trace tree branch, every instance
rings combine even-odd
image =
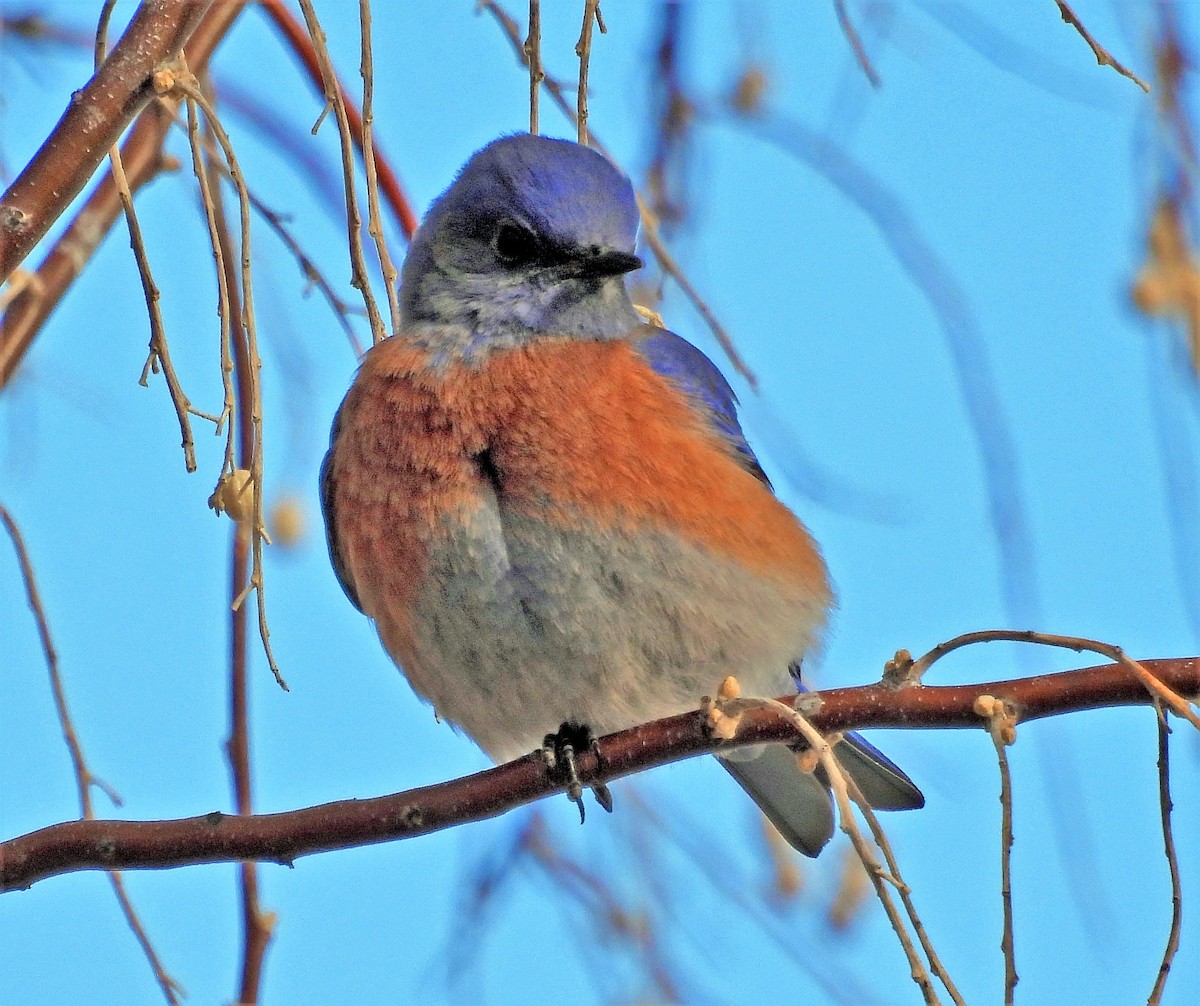
[[[39,880],[62,873],[94,869],[161,869],[201,863],[255,860],[288,864],[303,855],[416,836],[498,815],[564,788],[548,777],[538,753],[455,781],[371,799],[347,800],[278,814],[238,816],[216,813],[185,819],[143,822],[91,820],[56,824],[0,844],[0,891],[25,888]],[[880,684],[820,692],[821,708],[807,718],[822,734],[861,728],[986,728],[989,724],[973,708],[980,694],[1008,701],[1021,721],[1104,707],[1149,704],[1153,699],[1141,681],[1118,663],[1049,675],[958,686],[917,686],[896,690]],[[577,755],[578,774],[585,785],[614,779],[695,755],[771,741],[798,741],[792,722],[767,709],[750,709],[743,714],[735,741],[720,741],[707,733],[703,712],[687,712],[601,738],[601,760],[591,751]],[[1200,696],[1200,657],[1142,661],[1142,665],[1182,696]]]
[[[11,301],[0,322],[0,389],[9,381],[36,335],[123,210],[112,173],[105,173],[97,182],[85,203],[42,261],[33,280]],[[162,102],[155,102],[143,111],[120,150],[130,188],[134,193],[162,169],[162,143],[174,119],[174,112]],[[194,72],[200,72],[242,9],[242,0],[224,0],[212,8],[188,41],[188,61]],[[64,199],[55,214],[65,209],[69,201]]]
[[[182,49],[213,0],[144,0],[119,43],[87,84],[72,95],[68,107],[48,138],[0,201],[0,280],[7,277],[82,189],[130,122],[154,97],[151,72]]]

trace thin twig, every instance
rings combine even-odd
[[[529,0],[529,21],[528,32],[523,47],[529,72],[530,134],[537,135],[539,131],[539,104],[541,84],[544,78],[541,61],[541,23],[540,0]]]
[[[230,432],[237,438],[237,467],[249,469],[257,449],[256,430],[253,421],[255,386],[249,351],[249,340],[239,308],[238,276],[233,265],[237,252],[226,220],[214,155],[206,157],[207,188],[213,200],[207,211],[211,214],[220,251],[219,265],[226,273],[223,281],[230,298],[235,395]],[[244,605],[230,605],[230,732],[226,747],[231,772],[236,813],[246,816],[253,813],[249,718],[247,636],[248,613]],[[242,862],[239,868],[242,926],[242,956],[238,1004],[258,1003],[265,954],[274,929],[274,916],[261,911],[258,894],[258,871],[254,862]],[[231,540],[229,595],[232,602],[248,580],[253,526],[251,520],[235,520]]]
[[[989,719],[989,733],[997,754],[1001,785],[1000,800],[1002,807],[1001,836],[1001,891],[1003,915],[1003,933],[1001,947],[1005,964],[1005,1006],[1013,1006],[1016,985],[1019,981],[1015,966],[1015,954],[1011,875],[1011,854],[1013,841],[1012,785],[1006,747],[1015,740],[1015,712],[1007,703],[990,696],[981,696],[976,703],[977,712]]]
[[[333,109],[338,126],[341,147],[349,248],[352,272],[350,283],[361,292],[372,333],[373,342],[378,343],[386,336],[383,321],[368,278],[361,234],[362,223],[356,192],[352,135],[347,114],[347,105],[327,48],[324,31],[318,20],[311,0],[299,0],[322,76],[327,109]]]
[[[260,0],[259,6],[283,36],[291,50],[296,54],[309,77],[324,95],[326,87],[326,75],[312,39],[282,0]],[[381,191],[388,203],[404,237],[411,238],[417,227],[417,218],[394,170],[375,144],[374,160]],[[335,74],[332,80],[342,95],[349,128],[355,143],[362,153],[362,120],[342,84],[337,79]]]
[[[180,426],[186,471],[193,472],[197,469],[190,414],[194,411],[180,383],[171,361],[160,304],[160,292],[154,280],[139,221],[134,206],[132,192],[125,173],[119,145],[115,141],[109,149],[111,170],[125,215],[146,304],[151,332],[149,353],[138,383],[147,387],[150,371],[158,372],[160,365]],[[107,55],[107,28],[116,0],[105,0],[99,18],[96,34],[94,54],[95,71],[98,75]],[[161,93],[156,83],[155,92]]]
[[[219,193],[219,180],[214,184],[210,177],[212,165],[218,160],[210,137],[201,135],[196,102],[189,99],[186,103],[187,111],[189,147],[192,155],[193,170],[200,189],[201,203],[204,210],[210,245],[214,259],[217,282],[217,310],[219,321],[219,348],[220,368],[223,393],[223,411],[216,432],[221,433],[222,425],[228,423],[225,429],[226,439],[222,473],[232,471],[234,464],[234,425],[231,421],[236,407],[233,383],[232,330],[235,323],[231,300],[236,291],[231,291],[229,269],[225,260],[225,248],[217,215]],[[204,139],[209,139],[210,147],[205,147]]]
[[[370,5],[369,0],[360,0],[361,74],[364,83],[363,90],[361,123],[362,145],[368,202],[368,230],[374,241],[384,281],[391,322],[391,334],[398,333],[400,325],[400,317],[397,288],[398,273],[388,249],[380,212],[379,188],[373,137],[373,92],[374,88]]]
[[[924,951],[931,969],[941,982],[956,1006],[965,1006],[965,1002],[936,951],[912,900],[911,889],[901,876],[900,868],[885,832],[869,802],[865,798],[852,776],[845,774],[850,794],[860,809],[871,831],[873,839],[885,858],[889,874],[897,880],[897,890],[914,931]]]
[[[1102,46],[1095,39],[1081,22],[1069,4],[1063,0],[1055,0],[1062,20],[1073,27],[1089,46],[1100,66],[1110,66],[1118,73],[1134,82],[1146,93],[1150,93],[1150,88],[1147,83],[1117,60]]]
[[[834,0],[835,11],[840,25],[849,43],[859,65],[871,86],[878,89],[882,82],[867,53],[860,37],[847,12],[845,0]]]
[[[661,269],[674,280],[706,323],[733,366],[755,391],[759,387],[757,378],[738,352],[729,333],[721,323],[668,249],[659,232],[657,219],[639,194],[638,204],[641,215],[643,240],[654,254]]]
[[[201,109],[226,162],[238,195],[240,230],[239,236],[240,254],[241,319],[249,363],[247,373],[251,389],[249,399],[254,436],[248,469],[252,491],[252,574],[233,604],[239,607],[252,590],[256,595],[259,633],[264,653],[277,683],[287,691],[287,686],[275,660],[269,639],[270,634],[267,620],[262,552],[263,544],[269,540],[266,531],[263,500],[263,413],[261,383],[261,358],[258,351],[258,338],[253,305],[251,270],[251,208],[243,176],[231,142],[213,107],[191,76],[176,76],[172,84],[181,94],[197,103]],[[243,399],[238,405],[244,409],[247,403]]]
[[[921,990],[925,1002],[931,1006],[940,1002],[927,969],[921,960],[889,891],[889,886],[901,889],[903,885],[899,877],[884,870],[859,828],[854,814],[846,776],[829,742],[802,714],[790,706],[777,700],[752,698],[734,701],[769,709],[788,717],[816,755],[825,771],[837,806],[841,830],[848,836],[868,875],[909,962],[912,978]]]
[[[69,752],[78,795],[81,818],[94,821],[95,817],[90,789],[94,785],[101,789],[119,806],[120,800],[111,788],[92,773],[88,766],[70,714],[57,656],[30,557],[20,530],[7,508],[0,504],[0,522],[4,525],[15,550],[29,606],[33,614],[50,680],[52,694],[61,731]],[[126,889],[120,871],[111,870],[108,875],[120,908],[144,955],[167,1002],[173,1006],[178,1006],[184,989],[165,969],[139,918]]]
[[[1151,695],[1165,702],[1179,715],[1200,729],[1200,718],[1187,700],[1160,681],[1140,662],[1133,660],[1117,645],[1084,638],[1022,630],[982,630],[961,635],[938,645],[899,673],[902,683],[917,683],[932,664],[956,649],[973,644],[1000,641],[1014,641],[1070,649],[1077,652],[1090,651],[1110,658],[1129,670],[1144,685]]]
[[[1156,980],[1148,1000],[1148,1006],[1157,1006],[1161,1001],[1167,979],[1180,942],[1182,918],[1182,885],[1172,826],[1172,814],[1173,806],[1170,789],[1169,750],[1169,736],[1171,731],[1162,708],[1156,703],[1158,746],[1157,768],[1161,823],[1164,843],[1164,851],[1167,859],[1171,883],[1172,897],[1172,916],[1168,939]]]
[[[602,34],[607,31],[600,14],[599,0],[584,0],[584,9],[581,33],[575,49],[580,64],[578,81],[576,113],[577,137],[580,144],[586,146],[589,142],[587,125],[588,113],[587,92],[593,29],[593,25],[598,24]]]

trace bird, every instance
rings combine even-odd
[[[582,728],[589,739],[697,707],[701,695],[732,674],[746,693],[776,696],[797,685],[800,662],[819,649],[834,600],[826,565],[811,534],[774,492],[738,421],[736,394],[715,364],[684,338],[647,322],[632,303],[625,278],[644,264],[635,252],[640,213],[629,177],[597,150],[567,140],[518,133],[498,138],[476,152],[430,209],[413,237],[400,275],[399,329],[367,351],[335,418],[321,473],[321,500],[332,566],[349,600],[372,620],[384,647],[416,693],[499,764],[538,749],[555,726]],[[825,779],[800,769],[794,751],[780,744],[740,749],[720,761],[791,845],[814,857],[834,833],[833,806]],[[881,809],[918,808],[921,792],[899,767],[852,733],[834,749],[871,803]]]

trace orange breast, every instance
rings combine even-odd
[[[479,373],[459,372],[446,398],[461,390],[463,410],[474,406],[490,441],[493,460],[502,475],[506,500],[526,514],[574,528],[594,527],[598,532],[660,530],[672,533],[767,576],[825,587],[825,567],[807,530],[754,475],[745,469],[683,394],[653,370],[627,342],[546,341],[498,354]]]
[[[628,343],[551,339],[489,354],[479,366],[460,364],[434,371],[426,353],[397,337],[370,351],[343,405],[331,469],[335,487],[334,509],[339,550],[364,608],[418,692],[431,695],[439,670],[421,659],[437,660],[411,619],[432,563],[445,553],[454,532],[491,508],[599,539],[609,534],[626,540],[652,532],[677,538],[778,584],[805,606],[797,617],[819,617],[830,597],[824,564],[807,530],[754,475],[745,470],[688,399],[657,374]]]

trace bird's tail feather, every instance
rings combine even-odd
[[[800,772],[795,755],[786,745],[774,744],[763,747],[757,757],[747,760],[718,759],[722,765],[756,803],[764,814],[787,841],[800,852],[811,857],[816,857],[833,834],[834,822],[832,799],[827,788],[814,774]]]
[[[833,803],[823,773],[806,773],[800,770],[794,753],[787,745],[776,744],[738,751],[739,759],[718,759],[789,843],[803,854],[815,858],[832,836],[834,827]],[[835,750],[841,763],[873,808],[885,810],[919,809],[925,803],[922,793],[901,770],[857,734],[847,734]],[[749,750],[755,753],[751,758],[744,757]]]

